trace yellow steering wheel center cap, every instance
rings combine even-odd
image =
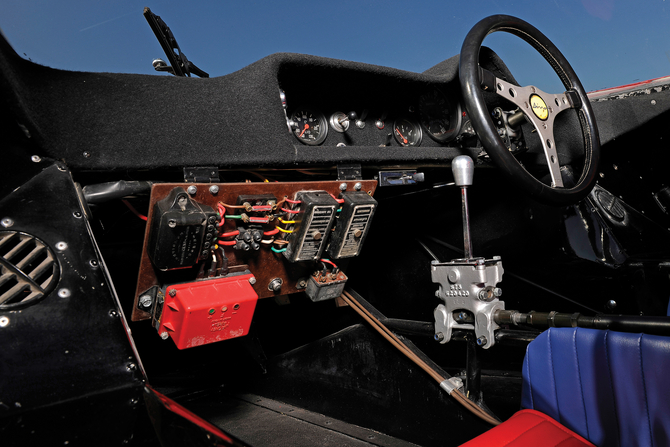
[[[537,94],[532,94],[529,99],[532,110],[536,117],[543,121],[547,119],[549,114],[547,105],[543,99]]]

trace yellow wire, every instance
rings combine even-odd
[[[294,220],[288,220],[286,221],[281,218],[281,217],[277,219],[282,223],[287,224],[294,224],[297,222]]]
[[[293,231],[292,230],[288,230],[281,228],[277,226],[275,227],[280,231],[284,233],[293,233]]]

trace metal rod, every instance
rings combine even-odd
[[[522,324],[541,327],[576,327],[614,330],[624,332],[639,332],[656,335],[670,335],[670,317],[611,315],[585,316],[578,313],[538,312],[523,313],[512,310],[497,311],[493,320],[498,324]]]
[[[476,342],[476,336],[473,334],[467,337],[466,366],[466,370],[465,393],[468,398],[478,404],[481,402],[481,366],[478,354],[478,348]]]
[[[474,255],[473,256],[472,242],[470,232],[470,228],[469,211],[467,193],[467,187],[461,187],[462,209],[463,226],[464,242],[464,255],[466,259],[471,259]]]

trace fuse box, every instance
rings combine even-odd
[[[324,191],[300,192],[295,197],[300,202],[299,207],[294,214],[295,225],[291,229],[291,233],[288,239],[289,243],[284,254],[285,258],[291,262],[318,260],[322,255],[335,220],[336,212],[340,204],[328,193]]]
[[[365,192],[355,191],[353,192],[344,192],[341,196],[344,201],[338,217],[336,226],[330,237],[330,241],[328,249],[329,256],[333,259],[340,259],[352,257],[359,255],[364,241],[368,233],[377,205],[377,201]]]

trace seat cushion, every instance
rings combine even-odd
[[[599,446],[637,446],[670,445],[670,387],[667,382],[670,369],[670,337],[578,328],[550,328],[528,345],[523,367],[522,407],[539,410]]]
[[[539,411],[525,409],[516,413],[505,422],[461,446],[464,447],[526,447],[577,447],[594,446],[590,442]]]

